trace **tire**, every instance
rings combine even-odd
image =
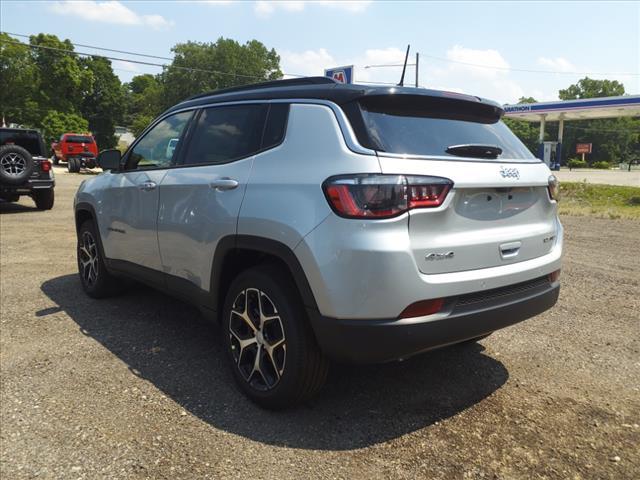
[[[53,208],[54,202],[54,188],[50,188],[45,190],[38,190],[33,192],[33,198],[36,204],[37,209],[42,210],[49,210]]]
[[[7,184],[15,185],[24,183],[30,176],[34,168],[34,162],[31,154],[25,149],[17,145],[5,145],[0,148],[0,182]]]
[[[69,173],[76,173],[80,171],[80,164],[78,159],[76,158],[69,158],[67,162],[67,168]]]
[[[234,378],[241,391],[250,399],[262,407],[273,409],[280,409],[293,406],[310,398],[318,392],[325,382],[328,371],[328,362],[318,347],[297,289],[288,275],[275,265],[264,265],[245,270],[234,279],[228,291],[223,312],[223,340]],[[241,341],[246,343],[241,349]],[[256,355],[261,359],[256,363]]]
[[[96,226],[93,220],[86,220],[81,226],[78,232],[77,251],[77,257],[78,269],[82,287],[86,294],[93,298],[105,298],[119,293],[121,289],[121,284],[118,279],[107,271],[99,246],[99,239]]]

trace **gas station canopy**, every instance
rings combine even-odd
[[[564,101],[544,102],[526,104],[504,105],[505,117],[532,122],[540,122],[538,157],[544,161],[552,169],[559,170],[562,160],[562,149],[564,122],[574,120],[613,118],[629,116],[640,116],[640,95],[605,97]],[[557,141],[544,141],[545,135],[545,124],[549,121],[558,121],[558,136]]]
[[[505,117],[514,118],[532,122],[540,122],[542,116],[547,121],[572,120],[612,118],[627,116],[640,116],[640,95],[627,96],[607,97],[562,101],[544,102],[526,104],[504,105]]]

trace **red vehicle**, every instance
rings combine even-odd
[[[67,162],[67,167],[69,172],[77,172],[82,168],[94,168],[96,165],[95,159],[98,153],[98,148],[93,136],[89,134],[70,133],[66,133],[61,136],[59,141],[52,143],[51,147],[53,151],[53,162],[56,166],[60,161]]]

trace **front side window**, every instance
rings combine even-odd
[[[138,169],[167,168],[175,163],[176,150],[181,137],[193,113],[192,111],[178,113],[164,119],[147,132],[141,140],[136,144],[131,152],[127,161],[127,170]]]
[[[259,151],[261,142],[268,105],[236,105],[207,108],[202,111],[189,144],[189,148],[185,160],[185,164],[219,164],[226,163],[252,155]]]

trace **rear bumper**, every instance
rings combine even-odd
[[[462,302],[463,296],[458,299],[448,299],[444,312],[428,316],[408,319],[356,320],[339,320],[311,314],[313,328],[320,346],[329,357],[337,361],[352,363],[381,363],[406,358],[425,351],[475,338],[514,324],[539,314],[552,307],[557,301],[560,287],[558,283],[553,284],[542,281],[525,288],[515,288],[505,294],[483,297],[479,295]]]
[[[41,180],[37,179],[31,179],[22,184],[16,185],[4,184],[0,185],[0,193],[7,194],[11,194],[28,195],[32,193],[36,190],[45,190],[54,188],[55,184],[55,180],[52,178],[50,179],[45,179]]]

